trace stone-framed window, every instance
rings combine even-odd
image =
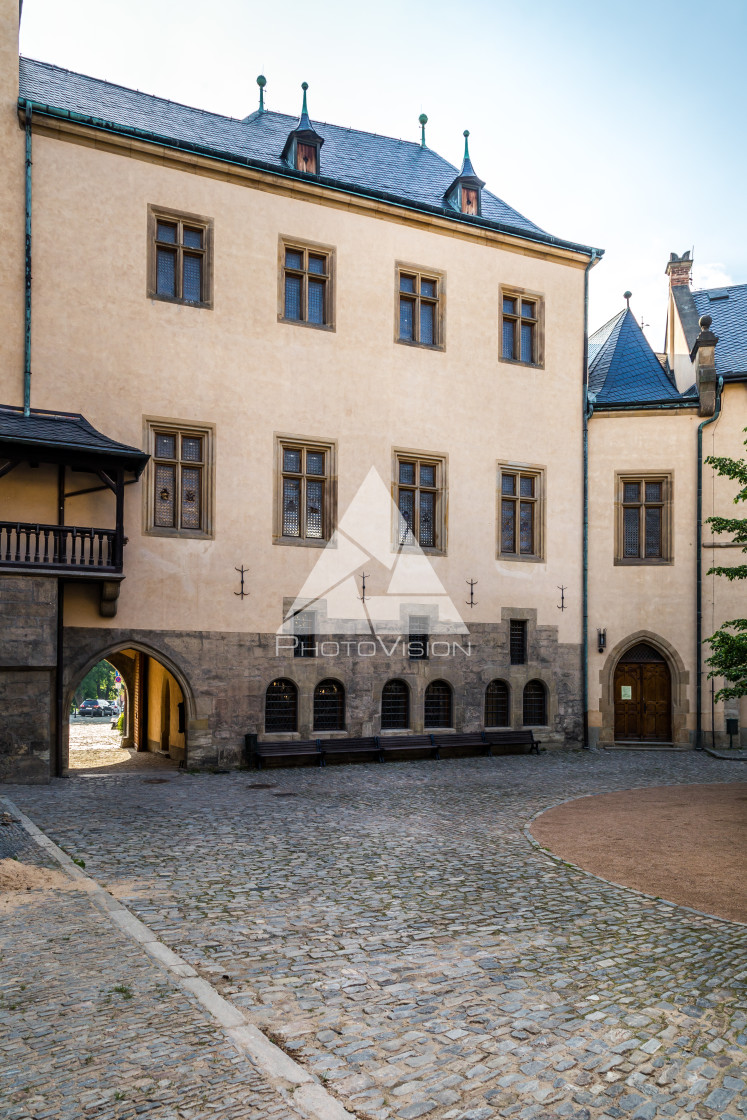
[[[525,665],[528,659],[527,638],[527,624],[526,620],[514,619],[509,620],[509,647],[510,663],[513,665]]]
[[[445,273],[439,270],[431,270],[397,261],[395,270],[396,276],[396,300],[395,341],[402,344],[443,351],[445,346]]]
[[[281,235],[279,239],[278,284],[278,321],[321,330],[335,331],[335,247]]]
[[[144,484],[144,529],[147,534],[166,536],[210,538],[214,535],[212,519],[214,479],[214,427],[210,425],[154,418],[145,418],[145,445],[151,457],[146,468]]]
[[[531,561],[540,561],[544,559],[545,494],[545,470],[540,467],[508,463],[498,463],[498,555],[500,559]]]
[[[395,547],[402,548],[418,545],[427,553],[446,554],[447,457],[417,451],[395,450],[393,458],[393,496],[398,513],[395,534]]]
[[[149,298],[201,308],[213,308],[213,220],[202,216],[156,206],[148,205],[148,241],[147,294]]]
[[[424,727],[432,729],[440,729],[453,727],[453,691],[450,685],[445,680],[437,680],[430,683],[425,690],[424,701]]]
[[[507,682],[498,678],[490,682],[486,688],[485,699],[484,722],[485,727],[511,727],[510,688]]]
[[[406,682],[399,679],[395,679],[386,682],[382,689],[381,708],[381,730],[407,730],[410,726],[410,690]]]
[[[618,472],[616,476],[616,505],[615,564],[629,565],[648,564],[670,564],[673,559],[672,515],[673,511],[673,472],[659,472]]]
[[[525,685],[523,693],[523,726],[547,726],[547,688],[541,680],[532,680]]]
[[[298,728],[298,689],[294,682],[285,678],[274,679],[268,686],[265,695],[265,733],[277,733],[296,732]]]
[[[523,288],[502,286],[500,290],[500,359],[503,361],[544,368],[544,299],[541,294],[530,292]]]
[[[345,688],[339,681],[332,679],[326,679],[317,684],[314,690],[313,703],[313,731],[332,731],[345,730]]]
[[[336,521],[336,445],[331,441],[323,441],[287,436],[276,436],[276,491],[274,533],[274,543],[323,547],[332,535]]]

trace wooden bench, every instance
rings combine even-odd
[[[461,749],[465,751],[476,751],[486,755],[491,755],[491,747],[482,730],[468,733],[451,733],[441,734],[435,731],[432,736],[439,750]]]
[[[383,761],[377,737],[372,737],[319,739],[319,750],[322,754],[322,765],[326,764],[327,757],[350,754],[374,754],[379,761]]]
[[[531,729],[508,729],[502,730],[484,730],[482,734],[488,747],[488,754],[492,754],[492,747],[513,748],[529,748],[529,753],[535,753],[539,756],[540,741],[535,740]]]
[[[438,746],[432,734],[423,734],[419,735],[382,735],[378,737],[379,753],[380,761],[384,761],[387,753],[404,752],[415,752],[421,754],[426,753],[428,757],[436,759],[440,758]]]
[[[313,757],[321,767],[324,763],[324,758],[320,745],[320,739],[306,740],[290,740],[269,742],[265,741],[259,741],[256,734],[246,734],[245,740],[250,762],[257,769],[262,769],[265,759],[272,759]]]

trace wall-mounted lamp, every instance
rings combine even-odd
[[[606,629],[598,629],[597,633],[598,637],[598,651],[600,654],[603,653],[606,647]]]

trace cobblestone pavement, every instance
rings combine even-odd
[[[287,1120],[298,1115],[209,1020],[128,937],[121,935],[72,883],[64,888],[5,894],[0,925],[0,1117],[4,1120],[82,1120],[128,1120],[144,1114],[157,1120],[247,1120]],[[0,828],[1,856],[12,854],[27,864],[58,868],[18,825]]]
[[[137,775],[61,780],[49,787],[15,788],[11,796],[57,843],[86,861],[87,872],[106,885],[168,944],[257,1022],[285,1040],[287,1050],[321,1077],[348,1107],[374,1118],[466,1120],[513,1117],[523,1120],[652,1120],[659,1117],[742,1120],[747,1111],[745,1063],[747,1056],[747,927],[715,920],[605,884],[541,853],[529,844],[522,829],[538,811],[569,797],[646,785],[739,780],[734,764],[695,754],[593,752],[435,762],[397,763],[195,776],[175,773],[155,786]],[[119,975],[149,999],[130,951],[117,944],[122,968],[112,968],[102,985],[107,990]],[[160,1055],[167,1069],[180,1042],[177,1014],[174,1042],[162,1035]],[[51,1032],[38,1056],[60,1051]],[[39,936],[56,938],[56,930],[39,925]]]
[[[101,772],[122,773],[128,771],[175,769],[177,764],[166,756],[150,752],[139,752],[121,747],[122,738],[119,732],[111,727],[112,720],[108,718],[103,719],[99,717],[83,718],[70,719],[69,738],[69,771],[90,771],[98,776]]]

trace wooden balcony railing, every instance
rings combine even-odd
[[[10,567],[25,570],[51,571],[90,575],[122,573],[122,547],[116,530],[81,527],[9,522],[0,522],[0,568]]]

